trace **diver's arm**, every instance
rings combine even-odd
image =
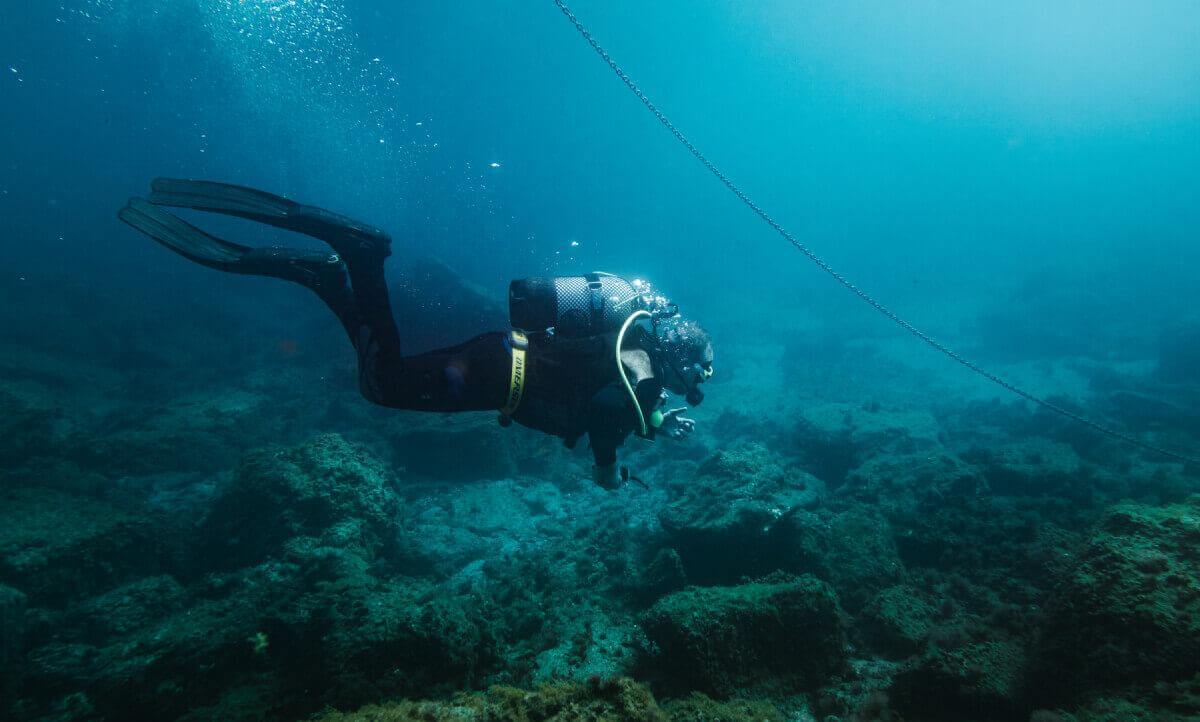
[[[590,420],[589,441],[595,463],[593,467],[593,480],[598,486],[610,490],[617,489],[620,485],[616,448],[623,442],[625,434],[617,431],[613,426],[605,424],[607,414],[596,406],[597,400],[593,399],[593,415]]]
[[[621,482],[616,451],[631,431],[641,431],[633,402],[622,383],[613,383],[601,389],[592,399],[588,423],[588,434],[595,461],[593,477],[597,484],[608,489],[617,488]],[[645,414],[647,429],[646,438],[654,439],[656,431],[656,420],[663,416],[656,410],[661,396],[662,386],[651,377],[642,379],[635,388],[635,394]]]
[[[593,481],[599,486],[607,490],[615,490],[619,488],[621,484],[618,466],[615,461],[605,466],[597,465],[593,466],[592,473]]]
[[[615,476],[617,456],[616,451],[636,423],[630,418],[629,399],[623,388],[618,384],[610,384],[595,394],[591,401],[587,428],[590,444],[597,469],[607,469],[611,467]]]
[[[647,430],[646,437],[653,439],[659,434],[663,434],[674,440],[683,440],[695,430],[696,421],[682,415],[689,409],[685,407],[667,409],[669,397],[661,381],[655,377],[654,368],[649,356],[644,350],[635,348],[622,352],[622,361],[629,379],[634,386],[643,413]]]

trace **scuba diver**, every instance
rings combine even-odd
[[[383,231],[337,214],[254,189],[214,182],[159,178],[147,198],[132,198],[118,214],[122,221],[193,262],[222,271],[284,279],[312,289],[337,316],[357,353],[360,391],[368,401],[391,408],[437,412],[498,411],[501,425],[519,424],[562,438],[569,449],[586,433],[594,456],[593,480],[610,491],[637,477],[618,465],[616,451],[630,433],[652,440],[659,434],[681,440],[693,431],[696,423],[683,415],[688,407],[670,408],[670,392],[683,396],[692,407],[704,400],[700,387],[712,374],[713,349],[707,333],[697,324],[681,317],[677,307],[642,281],[598,273],[575,277],[525,279],[511,282],[509,296],[511,331],[483,333],[459,345],[404,357],[383,274],[392,239]],[[165,210],[163,206],[200,210],[243,218],[317,238],[332,248],[333,253],[279,247],[253,248],[214,237]]]

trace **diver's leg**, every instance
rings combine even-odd
[[[347,267],[353,289],[353,304],[340,303],[335,309],[358,353],[362,380],[376,386],[403,374],[403,361],[383,271],[383,263],[390,254],[391,238],[380,229],[330,211],[297,203],[289,199],[252,188],[208,181],[164,178],[152,180],[149,202],[157,206],[182,207],[240,217],[311,236],[327,243]],[[340,308],[353,309],[356,318],[347,318],[348,311]],[[381,389],[367,396],[387,396]]]
[[[503,404],[511,363],[503,334],[486,334],[459,346],[404,359],[388,295],[382,264],[390,254],[390,237],[381,230],[334,213],[251,188],[204,181],[159,178],[153,181],[149,204],[190,208],[240,217],[311,236],[327,243],[336,251],[338,264],[349,272],[349,290],[343,281],[326,301],[339,317],[358,353],[361,393],[373,402],[392,407],[442,411],[497,409]],[[223,244],[215,259],[197,257],[170,243],[165,244],[193,260],[226,270],[273,275],[279,274],[242,265],[247,248]],[[123,216],[126,221],[163,242],[161,238]],[[238,262],[230,266],[229,255],[236,256]]]
[[[214,237],[141,198],[133,198],[117,214],[121,220],[165,247],[198,264],[225,272],[273,277],[294,282],[313,290],[337,316],[353,343],[361,324],[347,277],[346,265],[337,254],[281,247],[253,248]]]
[[[370,364],[360,365],[360,382],[364,395],[373,402],[393,408],[441,412],[497,410],[504,405],[511,371],[511,358],[504,333],[496,332],[480,335],[458,346],[436,350],[402,359],[403,371],[397,374],[390,372],[386,365]],[[383,372],[383,377],[374,375]]]
[[[503,332],[483,334],[460,345],[407,357],[402,355],[400,338],[395,323],[383,269],[383,257],[360,256],[347,264],[360,324],[354,343],[359,357],[359,379],[361,392],[369,401],[393,408],[443,412],[499,409],[503,404],[511,371],[511,359]]]
[[[409,408],[403,401],[407,398],[406,361],[403,356],[398,332],[394,319],[384,272],[383,257],[373,258],[360,256],[352,263],[347,263],[357,316],[357,325],[350,337],[358,356],[359,384],[363,396],[372,402],[387,406]]]

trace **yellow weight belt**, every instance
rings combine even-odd
[[[501,410],[502,417],[509,418],[515,413],[522,399],[525,386],[526,356],[528,345],[528,339],[523,332],[516,330],[511,332],[512,360],[510,383],[505,405]]]

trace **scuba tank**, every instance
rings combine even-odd
[[[648,285],[639,280],[631,281],[611,274],[596,272],[582,276],[519,279],[511,282],[509,292],[510,323],[515,328],[535,334],[548,332],[565,337],[583,337],[617,331],[625,320],[636,311],[650,309],[656,300],[651,293]]]

